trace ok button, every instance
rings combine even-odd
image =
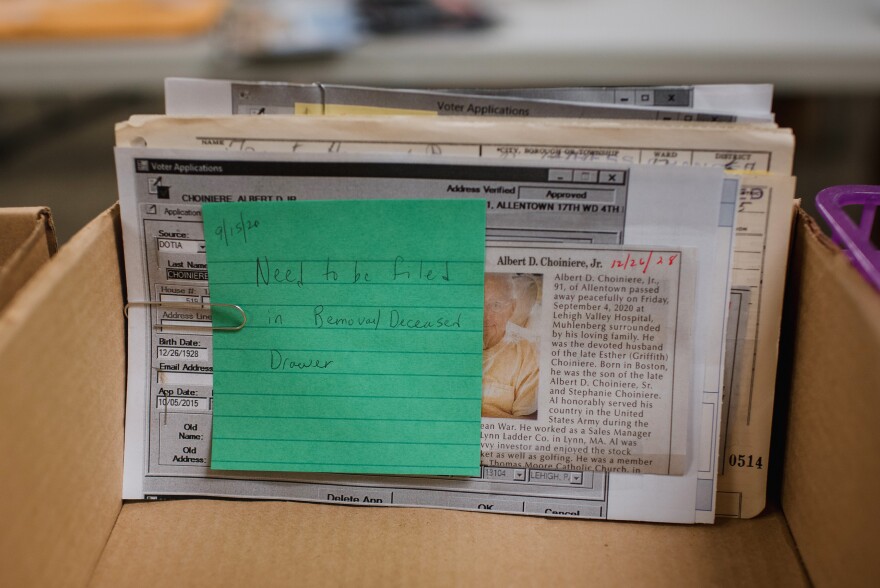
[[[481,511],[496,512],[514,512],[519,513],[523,512],[524,505],[524,501],[497,499],[488,496],[484,497],[471,497],[457,496],[450,499],[450,507]]]

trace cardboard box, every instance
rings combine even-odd
[[[0,441],[4,449],[0,462],[4,491],[0,505],[0,586],[91,586],[486,585],[810,585],[875,585],[880,577],[880,557],[869,533],[876,529],[877,470],[880,458],[871,423],[877,413],[877,352],[880,348],[879,297],[858,283],[859,277],[817,233],[806,215],[798,217],[793,298],[797,301],[793,385],[782,504],[751,520],[720,519],[713,527],[550,519],[441,510],[228,500],[176,500],[122,504],[120,500],[124,425],[125,355],[124,293],[118,211],[114,208],[95,219],[46,264],[0,317]],[[828,353],[849,359],[847,363],[817,367],[814,357]],[[862,353],[846,352],[849,344],[858,343]]]
[[[880,548],[876,539],[880,528],[880,444],[876,427],[880,414],[880,295],[859,275],[846,258],[808,215],[800,212],[789,269],[781,350],[787,356],[780,369],[780,382],[790,381],[790,394],[776,394],[780,402],[778,430],[781,438],[787,424],[784,470],[782,480],[782,506],[808,572],[816,585],[880,585]]]
[[[6,305],[21,287],[57,250],[57,240],[50,210],[42,207],[0,208],[0,311]]]

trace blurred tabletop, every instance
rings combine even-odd
[[[340,53],[248,61],[231,52],[220,29],[194,37],[168,37],[153,40],[53,41],[25,40],[0,42],[0,94],[30,94],[44,92],[90,93],[122,90],[162,92],[162,79],[168,76],[188,76],[408,86],[521,86],[613,84],[773,82],[781,92],[876,92],[880,87],[880,0],[741,0],[732,3],[713,0],[489,0],[482,2],[495,23],[485,29],[371,37]]]

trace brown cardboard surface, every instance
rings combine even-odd
[[[562,520],[423,509],[361,507],[275,502],[191,500],[126,504],[91,583],[93,587],[185,585],[189,587],[325,585],[379,586],[494,586],[649,585],[653,586],[720,585],[808,586],[783,518],[778,511],[749,521],[725,520],[715,526],[682,526]]]
[[[118,212],[114,208],[91,222],[36,273],[0,315],[0,473],[2,482],[0,550],[0,586],[83,586],[90,577],[120,510],[122,463],[123,407],[125,356]]]
[[[785,326],[795,359],[791,379],[791,397],[783,485],[783,508],[809,574],[817,586],[876,586],[880,581],[880,549],[876,540],[880,524],[880,438],[877,434],[877,419],[880,412],[880,296],[860,277],[830,240],[823,236],[813,220],[801,212],[797,223],[795,247],[792,262],[790,296],[786,303],[792,305],[794,322]]]
[[[57,241],[50,210],[42,207],[0,208],[0,309],[2,309],[22,286],[57,250]]]
[[[752,520],[722,520],[713,526],[684,526],[547,519],[438,510],[219,500],[182,500],[121,504],[125,353],[118,214],[114,208],[90,223],[29,281],[0,317],[0,488],[0,586],[117,586],[458,585],[809,585],[783,514],[773,509]],[[878,519],[878,443],[870,428],[877,406],[880,316],[875,295],[803,217],[800,224],[792,285],[797,295],[796,358],[783,505],[808,570],[817,585],[870,584],[880,577],[874,537]]]

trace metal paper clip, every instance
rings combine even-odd
[[[201,331],[238,331],[245,327],[247,323],[247,315],[241,306],[235,304],[219,303],[171,302],[155,301],[131,301],[126,304],[124,308],[124,312],[127,319],[130,306],[140,306],[173,308],[195,310],[206,310],[214,307],[221,308],[232,308],[238,311],[241,315],[241,320],[240,324],[229,326],[194,326],[153,324],[154,329],[161,330],[167,329]]]

